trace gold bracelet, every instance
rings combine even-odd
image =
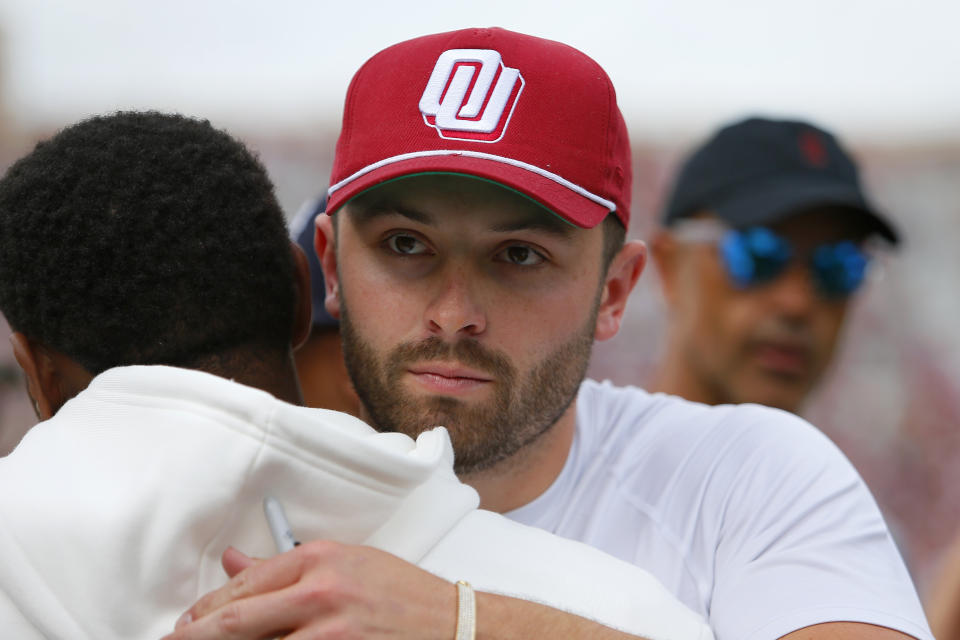
[[[455,640],[475,640],[476,630],[476,603],[474,591],[471,585],[467,582],[461,580],[456,583],[458,595],[457,622]]]

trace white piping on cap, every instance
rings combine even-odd
[[[594,202],[607,208],[610,213],[616,211],[616,205],[611,201],[598,196],[575,184],[555,174],[534,165],[506,157],[481,152],[458,150],[435,150],[403,154],[384,159],[365,167],[330,187],[327,192],[329,196],[346,185],[368,173],[385,166],[412,159],[441,156],[461,156],[493,161],[527,170],[557,183]]]

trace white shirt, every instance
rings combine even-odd
[[[508,517],[594,546],[651,571],[686,604],[707,617],[718,640],[768,640],[812,624],[834,621],[859,621],[889,627],[924,640],[933,640],[910,578],[870,492],[847,459],[823,434],[793,414],[754,405],[709,407],[670,396],[586,380],[578,396],[577,432],[566,464],[553,486],[532,502],[509,513]]]
[[[200,596],[226,582],[218,557],[229,544],[257,558],[276,553],[262,509],[262,498],[271,494],[283,503],[294,533],[303,541],[323,538],[381,548],[451,581],[463,578],[479,589],[539,601],[654,640],[712,640],[712,634],[700,617],[682,605],[647,572],[591,548],[477,509],[478,495],[454,476],[452,447],[444,428],[427,431],[414,440],[400,434],[381,434],[347,414],[291,406],[264,392],[200,372],[164,367],[124,367],[105,371],[52,418],[32,428],[11,455],[0,459],[0,630],[2,638],[124,639],[157,638],[171,631],[178,616]]]

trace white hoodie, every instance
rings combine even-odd
[[[51,419],[34,427],[10,456],[0,459],[0,627],[7,638],[155,639],[171,631],[177,617],[202,595],[227,581],[218,559],[228,544],[259,558],[275,554],[274,543],[262,512],[262,499],[269,494],[281,500],[296,535],[302,540],[323,538],[378,547],[451,581],[465,579],[479,589],[538,601],[653,640],[713,638],[702,619],[679,603],[649,574],[582,544],[514,523],[496,514],[479,510],[476,491],[458,481],[452,470],[453,452],[445,429],[435,428],[414,440],[399,434],[380,434],[361,421],[341,413],[298,407],[279,401],[267,393],[198,371],[161,367],[123,367],[104,372]]]

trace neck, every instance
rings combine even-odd
[[[303,395],[297,379],[296,372],[291,356],[288,366],[272,371],[263,372],[263,375],[243,376],[237,376],[230,379],[242,384],[266,391],[281,401],[300,406],[304,405]]]
[[[502,513],[524,506],[538,497],[550,487],[562,471],[570,451],[576,427],[576,400],[574,400],[558,421],[545,433],[509,458],[486,470],[460,476],[460,480],[476,489],[480,496],[480,508]]]
[[[229,353],[222,353],[212,357],[207,357],[192,363],[186,367],[199,370],[268,392],[279,400],[296,405],[304,405],[303,396],[297,377],[292,349],[288,349],[284,352],[268,353],[258,350],[254,352],[243,348],[239,348]]]

